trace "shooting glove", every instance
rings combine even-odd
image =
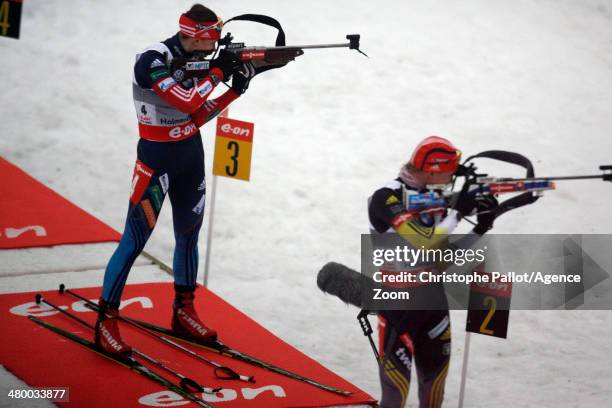
[[[240,95],[244,93],[248,88],[250,81],[257,73],[255,68],[251,62],[246,62],[241,65],[239,69],[235,70],[233,73],[232,83],[231,87],[234,91]]]
[[[489,230],[493,227],[493,224],[496,217],[495,209],[499,206],[497,199],[491,195],[484,195],[475,198],[477,214],[477,224],[474,228],[474,232],[479,235],[483,235]]]
[[[225,81],[229,80],[232,75],[241,65],[241,64],[237,56],[233,53],[225,50],[221,50],[217,58],[213,59],[210,64],[210,68],[216,68],[220,69],[223,73],[224,79]]]
[[[475,196],[472,192],[471,194],[467,189],[463,189],[460,193],[454,206],[454,209],[459,212],[462,217],[470,216],[473,212],[477,205]]]

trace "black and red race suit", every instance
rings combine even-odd
[[[379,352],[381,357],[379,370],[382,392],[380,406],[384,408],[403,408],[407,401],[413,364],[416,369],[418,381],[419,408],[436,408],[442,405],[445,381],[449,365],[451,348],[451,331],[449,313],[445,294],[442,287],[431,285],[417,289],[429,297],[435,297],[438,305],[443,305],[435,310],[386,310],[378,312],[379,322]],[[421,247],[428,248],[435,247],[450,234],[457,224],[458,218],[453,210],[448,211],[443,207],[432,207],[425,210],[411,210],[409,203],[422,192],[405,185],[399,178],[389,182],[373,194],[369,201],[368,209],[371,235],[374,240],[378,234],[399,234],[406,239],[405,244],[417,248]],[[428,268],[436,267],[432,265],[424,265]],[[398,270],[405,269],[400,264]]]

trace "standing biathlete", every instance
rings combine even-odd
[[[176,331],[204,340],[216,339],[216,331],[208,327],[200,320],[193,306],[198,264],[198,237],[203,219],[206,190],[203,147],[199,128],[217,115],[246,90],[252,76],[232,54],[224,53],[209,63],[211,68],[207,77],[199,79],[173,78],[169,68],[173,58],[189,58],[199,54],[207,55],[214,52],[221,34],[222,22],[215,13],[202,5],[196,4],[179,18],[180,31],[169,39],[149,46],[136,56],[133,81],[133,96],[137,115],[140,138],[137,149],[137,158],[132,181],[128,212],[123,236],[106,269],[95,336],[95,343],[106,351],[114,353],[129,353],[132,349],[121,339],[116,318],[124,286],[133,263],[144,247],[154,228],[166,195],[170,198],[176,244],[173,261],[175,292],[171,327]],[[231,88],[215,99],[208,99],[212,92],[221,81],[227,81],[233,75]]]
[[[433,185],[438,189],[450,184],[459,164],[461,153],[446,139],[433,135],[423,140],[414,151],[409,162],[402,167],[399,176],[375,192],[370,199],[368,208],[371,234],[374,241],[378,234],[392,233],[401,235],[409,246],[416,248],[438,248],[446,243],[446,238],[456,227],[462,217],[471,214],[475,208],[480,213],[473,234],[482,235],[491,228],[495,217],[492,212],[486,212],[497,206],[497,201],[491,195],[477,200],[466,195],[459,196],[454,209],[447,209],[444,203],[437,207],[429,207],[425,210],[411,210],[410,204],[419,194],[431,192],[427,187]],[[436,310],[391,310],[379,311],[379,370],[382,392],[380,406],[384,408],[403,408],[407,400],[413,360],[417,370],[419,402],[421,408],[441,407],[451,351],[451,333],[449,312],[445,294],[442,285],[429,284],[425,287],[419,287],[412,293],[418,293],[437,305]],[[437,266],[433,264],[418,264],[415,274],[420,270],[436,270]],[[397,270],[407,270],[401,266]]]

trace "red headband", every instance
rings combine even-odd
[[[188,17],[184,14],[181,14],[179,21],[180,32],[189,37],[198,39],[219,40],[221,36],[222,24],[223,26],[222,20],[218,17],[216,22],[197,22]]]

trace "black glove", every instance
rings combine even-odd
[[[463,189],[459,194],[456,202],[453,208],[460,213],[462,217],[470,216],[476,207],[477,203],[476,202],[475,194],[472,192],[471,194],[467,189]]]
[[[241,65],[241,64],[236,54],[225,50],[221,50],[217,58],[213,59],[210,63],[210,68],[216,68],[220,69],[223,73],[224,81],[228,81],[232,75]]]
[[[493,227],[493,224],[496,217],[495,209],[499,206],[497,199],[491,195],[483,195],[476,198],[477,220],[477,224],[474,228],[474,232],[480,235],[483,235],[489,230]]]
[[[254,66],[251,62],[247,62],[241,64],[240,68],[234,71],[233,75],[231,88],[240,95],[244,93],[248,88],[251,79],[258,73]]]

